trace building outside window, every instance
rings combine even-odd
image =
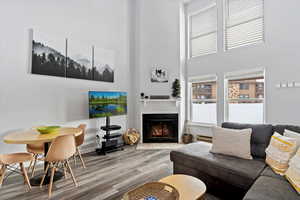
[[[249,123],[264,123],[264,96],[265,91],[264,82],[264,74],[263,70],[258,72],[254,72],[236,75],[230,75],[226,77],[225,74],[225,81],[227,86],[226,91],[225,116],[225,120],[230,122]]]
[[[216,124],[217,122],[217,105],[216,107],[217,99],[217,87],[216,76],[206,76],[204,77],[200,77],[190,80],[191,95],[190,114],[190,121],[198,123],[209,124]]]

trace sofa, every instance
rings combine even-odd
[[[208,192],[223,199],[238,200],[300,200],[300,196],[293,188],[285,178],[274,173],[265,163],[265,150],[269,144],[271,137],[275,131],[283,135],[285,129],[300,133],[300,127],[287,125],[276,125],[264,124],[260,125],[252,124],[225,123],[221,124],[223,128],[238,129],[252,128],[251,143],[251,153],[253,157],[253,160],[249,160],[218,154],[210,153],[212,143],[198,142],[187,145],[180,149],[171,151],[170,158],[173,163],[174,174],[184,174],[193,176],[199,178],[206,184]]]

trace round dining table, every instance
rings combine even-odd
[[[4,142],[8,144],[29,144],[44,143],[44,156],[46,157],[47,154],[49,149],[49,146],[54,139],[59,136],[66,135],[71,135],[78,136],[82,133],[82,129],[79,128],[63,127],[54,133],[46,134],[41,134],[34,128],[31,129],[14,132],[9,134],[4,137]],[[43,175],[39,175],[34,177],[30,179],[30,182],[32,186],[39,186]],[[53,181],[57,181],[63,177],[63,173],[59,171],[57,171],[54,176]],[[48,173],[45,179],[44,184],[48,184],[50,181],[50,176]],[[46,169],[47,163],[48,162],[44,161],[44,170]]]

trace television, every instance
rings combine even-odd
[[[99,91],[90,91],[89,94],[89,117],[92,118],[97,118],[113,116],[120,115],[126,115],[127,113],[127,93],[125,92],[119,92]]]

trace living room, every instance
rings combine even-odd
[[[300,44],[298,22],[300,1],[291,0],[287,3],[277,0],[94,0],[47,1],[29,0],[25,1],[3,0],[0,4],[0,21],[2,25],[0,44],[0,64],[2,71],[0,75],[0,168],[0,199],[192,199],[242,199],[246,200],[263,199],[300,199],[300,165],[297,150],[299,144],[300,120],[297,115],[300,85],[298,62]],[[60,135],[65,136],[65,146],[58,141]],[[51,152],[60,157],[58,161],[50,157]],[[22,173],[10,175],[11,171],[19,171],[19,167]],[[41,144],[38,150],[36,144]]]

